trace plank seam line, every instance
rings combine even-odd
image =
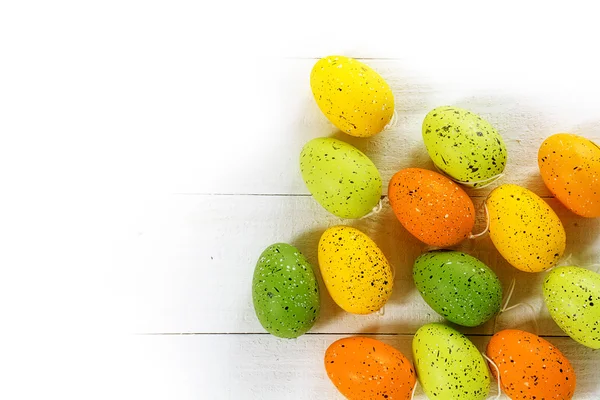
[[[215,335],[213,336],[222,335],[250,335],[273,336],[268,333],[264,332],[253,333],[245,332],[238,333],[226,332],[211,333],[205,332],[189,332],[185,333],[167,332],[161,333],[135,333],[134,336],[208,336]],[[385,333],[363,332],[329,332],[325,333],[307,333],[302,336],[338,336],[342,335],[365,336],[414,336],[414,333]],[[466,333],[465,336],[478,337],[492,337],[494,334]],[[548,338],[569,338],[569,336],[563,335],[542,335],[537,336]]]
[[[312,197],[312,194],[296,194],[274,193],[205,193],[183,192],[175,192],[170,195],[181,196],[219,196],[224,197],[228,196],[235,197],[233,196],[246,197]],[[469,197],[473,199],[486,198],[488,195],[470,195]],[[541,198],[546,199],[553,199],[556,197],[549,195],[542,195]],[[381,197],[382,200],[389,196],[383,194]]]

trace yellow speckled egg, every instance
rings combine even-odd
[[[541,175],[547,187],[556,197],[562,203],[573,212],[584,217],[600,217],[600,147],[592,141],[577,135],[563,133],[553,135],[546,139],[541,146],[538,153],[538,163]]]
[[[538,272],[543,271],[555,265],[564,252],[566,244],[566,236],[564,228],[559,218],[549,205],[537,195],[525,188],[511,184],[505,184],[493,190],[486,201],[490,222],[489,234],[492,241],[499,252],[510,264],[520,270],[528,272]]]
[[[312,69],[310,83],[314,97],[320,109],[333,124],[347,134],[358,137],[370,137],[382,131],[392,118],[394,111],[394,97],[390,87],[384,79],[370,67],[359,61],[352,58],[341,56],[329,56],[319,60]]]
[[[333,300],[343,309],[348,312],[358,314],[367,314],[379,310],[387,301],[392,293],[393,279],[391,267],[381,250],[368,236],[357,229],[347,226],[335,226],[326,230],[321,237],[318,248],[318,258],[320,269],[325,285]]]

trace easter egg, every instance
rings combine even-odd
[[[330,56],[321,59],[315,64],[311,72],[310,81],[312,92],[318,106],[325,115],[337,128],[350,135],[358,137],[367,137],[372,136],[382,131],[392,118],[394,111],[394,97],[390,87],[384,79],[370,67],[359,61],[352,58],[341,56]]]
[[[416,287],[429,306],[450,321],[460,325],[471,327],[480,325],[488,320],[500,310],[502,295],[502,286],[494,272],[478,259],[462,252],[442,250],[428,252],[421,255],[416,259],[413,269],[413,276]]]
[[[475,217],[474,205],[464,190],[451,180],[435,172],[417,168],[407,168],[396,173],[392,178],[389,184],[388,191],[389,200],[396,216],[401,223],[410,233],[423,242],[432,246],[442,247],[455,245],[468,237],[473,228]]]
[[[382,189],[382,182],[378,170],[369,158],[356,148],[342,141],[331,138],[317,138],[308,142],[302,150],[300,158],[300,165],[302,176],[309,190],[318,203],[331,213],[342,218],[360,218],[371,212],[381,199]]]
[[[561,133],[549,137],[542,144],[538,153],[538,163],[541,175],[547,187],[563,205],[573,212],[584,217],[600,217],[600,147],[588,139],[572,134]]]
[[[552,318],[565,333],[578,342],[593,349],[600,349],[600,274],[583,268],[571,266],[556,268],[549,272],[544,281],[543,286],[544,301]]]
[[[574,371],[570,363],[560,351],[554,345],[534,334],[518,330],[504,330],[495,334],[491,339],[487,347],[487,355],[499,369],[501,389],[512,399],[547,399],[566,400],[571,399],[575,391],[576,379]],[[492,374],[498,379],[498,374],[495,368],[491,366]]]
[[[449,400],[463,399],[476,400],[486,399],[490,388],[490,377],[488,369],[483,357],[473,343],[463,335],[452,328],[441,324],[432,323],[423,326],[415,333],[412,344],[413,356],[418,377],[425,393],[430,399]]]
[[[566,234],[560,219],[548,204],[537,195],[525,188],[511,184],[505,184],[493,190],[486,201],[486,205],[490,220],[489,233],[492,242],[503,257],[512,265],[520,270],[528,272],[538,272],[543,271],[555,265],[564,252],[566,244]]]
[[[336,387],[348,400],[374,400],[389,399],[410,400],[416,381],[416,376],[412,364],[402,353],[391,346],[374,339],[365,337],[351,337],[338,340],[330,345],[326,351],[324,360],[327,375]]]
[[[435,165],[441,170],[456,181],[476,187],[492,182],[505,168],[507,156],[507,151],[501,136],[487,121],[478,115],[467,110],[451,106],[442,106],[434,109],[427,114],[422,125],[422,133],[426,148]]]
[[[319,288],[312,267],[305,257],[293,246],[283,243],[278,243],[270,246],[261,254],[254,271],[252,286],[252,293],[254,308],[260,323],[269,333],[282,338],[295,338],[307,332],[312,326],[318,317],[320,309]]]
[[[334,302],[347,312],[358,314],[367,314],[379,310],[387,301],[392,293],[393,279],[391,267],[381,250],[368,236],[357,229],[347,226],[335,226],[326,230],[321,237],[318,246],[318,259],[323,280]]]

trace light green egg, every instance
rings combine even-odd
[[[255,267],[252,285],[252,293],[254,309],[261,325],[270,333],[276,336],[284,338],[295,338],[305,333],[313,326],[319,315],[320,308],[319,287],[311,265],[298,249],[285,243],[278,243],[270,246],[262,253]]]
[[[578,342],[593,349],[600,349],[600,274],[586,269],[574,266],[557,267],[549,272],[544,281],[543,286],[544,301],[553,319],[565,333]]]
[[[482,355],[472,342],[459,332],[445,325],[434,323],[423,326],[415,333],[412,344],[413,356],[418,377],[425,393],[430,399],[449,400],[463,399],[476,400],[484,400],[488,395],[491,381],[489,371]]]
[[[353,219],[362,217],[369,213],[379,202],[382,192],[382,182],[379,172],[371,160],[358,149],[342,141],[331,138],[319,138],[309,141],[303,148],[300,157],[300,165],[302,176],[310,192],[319,204],[331,213],[339,217]]]
[[[500,309],[502,294],[501,282],[493,271],[478,259],[462,252],[443,250],[435,250],[420,255],[414,263],[413,276],[416,287],[429,306],[450,321],[460,325],[471,327],[481,325],[497,313]]]
[[[489,122],[478,115],[467,110],[451,106],[442,106],[434,109],[427,114],[422,124],[422,134],[426,148],[435,165],[454,180],[476,187],[489,183],[504,171],[507,158],[507,151],[502,138]]]

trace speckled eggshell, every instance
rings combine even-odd
[[[467,110],[451,106],[442,106],[434,109],[427,114],[422,125],[422,133],[426,148],[435,165],[446,174],[458,181],[471,184],[475,187],[480,186],[491,181],[497,175],[502,173],[506,165],[507,151],[501,136],[489,123],[478,115]]]
[[[571,211],[583,217],[600,217],[600,147],[588,139],[572,134],[560,133],[547,138],[542,144],[538,153],[538,163],[543,180],[550,191]]]
[[[600,274],[583,268],[573,266],[557,267],[549,272],[544,281],[543,286],[544,301],[553,319],[565,333],[578,342],[593,349],[600,349]]]
[[[392,293],[393,279],[391,267],[381,250],[368,236],[357,229],[347,226],[335,226],[326,230],[321,237],[318,247],[318,257],[322,278],[333,300],[343,309],[348,312],[358,314],[367,314],[379,310],[387,301]]]
[[[496,274],[478,259],[462,252],[442,250],[428,252],[420,255],[414,263],[413,276],[416,287],[429,306],[450,321],[463,326],[473,327],[483,324],[499,311],[502,297],[502,286]]]
[[[325,115],[334,125],[347,134],[358,137],[369,137],[381,132],[390,121],[394,112],[394,97],[390,87],[384,79],[370,67],[355,59],[342,56],[330,56],[321,59],[316,63],[311,72],[310,83],[313,94],[318,106]]]
[[[282,338],[295,338],[305,333],[311,328],[318,317],[320,309],[319,287],[312,268],[306,258],[293,246],[281,242],[270,246],[262,253],[255,268],[252,285],[253,303],[256,314],[261,324],[269,333]]]
[[[331,213],[341,218],[360,218],[371,212],[381,199],[382,189],[381,177],[377,169],[370,159],[356,148],[342,141],[331,138],[318,138],[310,141],[303,148],[300,158],[300,165],[302,176],[309,190],[318,203]]]
[[[567,400],[572,398],[575,390],[576,382],[575,372],[567,358],[552,344],[534,334],[518,330],[504,330],[494,334],[487,347],[487,355],[499,369],[501,388],[511,399],[539,400],[544,399]],[[494,367],[490,365],[491,373],[497,378],[497,373]]]
[[[435,323],[422,326],[415,334],[412,342],[413,356],[419,380],[428,398],[442,400],[454,400],[458,399],[481,400],[486,399],[490,388],[490,375],[484,358],[472,342],[459,332],[447,326]]]
[[[486,204],[490,219],[489,234],[493,243],[502,256],[512,265],[520,270],[528,272],[540,272],[554,266],[563,254],[566,246],[566,234],[563,226],[557,215],[545,201],[529,190],[519,186],[510,184],[505,184],[493,190],[486,201]]]
[[[401,223],[410,233],[423,242],[432,246],[446,247],[457,244],[468,237],[474,227],[475,215],[474,206],[471,200],[461,187],[449,179],[435,172],[417,168],[407,168],[396,173],[392,178],[388,187],[389,200],[396,216]]]
[[[349,400],[411,400],[412,391],[416,383],[416,376],[412,364],[402,353],[391,346],[374,339],[365,337],[350,337],[338,340],[330,345],[325,354],[324,362],[327,375],[339,391]]]

